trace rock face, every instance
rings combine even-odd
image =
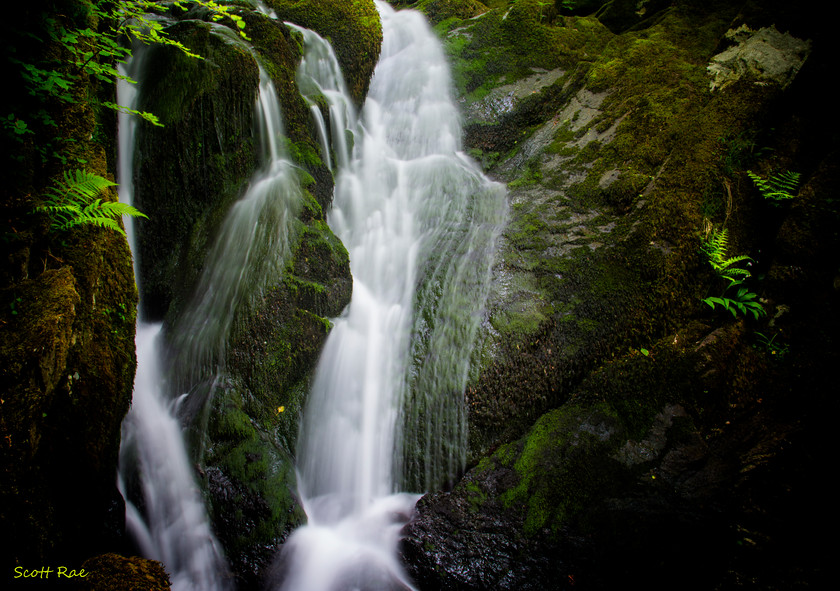
[[[143,589],[147,591],[167,591],[171,588],[169,578],[161,563],[137,557],[128,558],[112,553],[94,557],[86,561],[83,565],[85,572],[84,581],[88,590],[93,591],[123,591],[127,589]]]
[[[822,583],[828,558],[818,544],[806,542],[802,523],[824,515],[805,499],[825,496],[811,475],[828,458],[822,414],[832,414],[838,402],[825,394],[837,353],[838,293],[835,288],[837,235],[824,225],[840,217],[831,196],[838,176],[836,150],[811,101],[830,61],[818,49],[827,32],[781,3],[735,9],[725,3],[636,3],[610,2],[585,10],[547,12],[540,2],[487,3],[487,11],[462,15],[450,7],[471,2],[416,2],[431,15],[448,11],[435,25],[450,55],[465,122],[467,146],[489,174],[507,183],[512,215],[499,250],[485,332],[483,369],[468,389],[471,466],[451,491],[430,493],[418,503],[416,518],[406,527],[402,553],[420,589],[612,589],[632,583],[654,588],[722,589],[750,582],[760,588]],[[767,312],[757,318],[713,312],[701,299],[729,293],[702,253],[704,236],[723,227],[731,238],[729,256],[747,254],[753,258],[748,286]],[[734,66],[744,77],[710,91],[733,29],[767,27],[784,21],[787,35],[766,28],[752,43],[791,48],[796,58],[784,68]],[[745,173],[749,169],[767,177],[788,169],[804,172],[795,202],[781,208],[764,199]]]
[[[107,96],[107,91],[94,80],[81,76],[68,92],[72,101],[52,101],[46,96],[29,97],[23,84],[13,83],[16,89],[4,98],[17,117],[28,120],[30,133],[16,140],[3,134],[3,175],[7,185],[0,206],[3,228],[0,300],[0,527],[4,533],[0,551],[4,577],[12,578],[12,567],[39,568],[49,560],[59,560],[76,570],[83,558],[117,543],[123,526],[124,510],[115,480],[121,421],[130,403],[134,369],[134,317],[137,298],[127,241],[119,233],[83,224],[68,232],[52,228],[48,216],[32,212],[45,196],[45,190],[78,167],[101,176],[109,177],[109,141],[98,131],[113,120],[85,101],[91,96]],[[15,25],[19,29],[7,39],[29,63],[42,64],[67,57],[59,43],[49,42],[49,26],[84,27],[97,25],[83,8],[72,2],[48,2],[27,11]],[[56,125],[40,127],[34,114],[41,112]],[[117,200],[111,189],[100,196],[107,201]]]

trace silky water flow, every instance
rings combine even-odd
[[[380,58],[359,123],[347,119],[355,148],[346,166],[338,165],[334,205],[329,215],[330,225],[348,249],[354,284],[351,304],[334,323],[318,364],[298,440],[298,489],[309,522],[291,535],[278,559],[280,577],[273,588],[291,591],[385,590],[413,588],[396,555],[400,532],[420,495],[396,491],[437,487],[464,468],[466,450],[465,393],[471,355],[487,298],[493,249],[506,213],[503,186],[488,181],[461,151],[461,127],[452,94],[448,67],[440,45],[422,15],[413,11],[398,11],[378,1],[384,36]],[[322,90],[339,91],[339,85],[317,74],[308,62],[303,70]],[[315,55],[316,36],[307,36],[306,60]],[[341,152],[334,142],[347,134],[333,128],[333,152]]]
[[[181,417],[185,406],[205,408],[224,366],[225,344],[236,310],[260,289],[263,279],[278,276],[288,254],[292,225],[302,201],[297,167],[291,161],[283,145],[283,127],[276,89],[261,66],[260,83],[255,108],[255,137],[260,150],[260,165],[241,198],[232,206],[207,257],[191,301],[169,335],[160,323],[138,322],[136,342],[138,363],[131,409],[123,423],[119,483],[126,502],[126,527],[144,555],[162,562],[170,574],[174,591],[223,591],[232,587],[222,550],[212,532],[199,488],[193,477],[193,464],[186,448]],[[134,197],[133,170],[135,121],[121,113],[119,123],[119,176],[121,201],[132,203]],[[134,106],[136,89],[122,80],[118,88],[120,104]],[[142,49],[128,66],[133,77],[141,73]],[[242,43],[218,26],[215,31],[231,43]],[[126,219],[133,250],[137,254],[132,220]]]
[[[506,214],[503,186],[488,181],[461,151],[459,118],[452,99],[449,71],[439,43],[421,15],[377,2],[384,30],[382,51],[360,121],[356,116],[331,46],[318,35],[290,24],[304,36],[306,53],[297,74],[303,97],[325,96],[329,107],[329,126],[317,107],[311,110],[327,160],[336,177],[335,203],[328,221],[349,250],[354,284],[352,302],[335,323],[322,352],[298,439],[298,486],[309,523],[293,533],[279,559],[281,575],[271,586],[289,591],[408,589],[412,587],[397,557],[399,533],[420,495],[396,491],[436,489],[463,470],[466,452],[465,387],[489,285],[492,254]],[[228,589],[229,580],[222,550],[212,534],[186,449],[178,410],[197,398],[204,408],[223,367],[225,344],[235,313],[264,282],[280,273],[288,252],[293,221],[301,200],[297,169],[283,149],[281,116],[275,89],[262,68],[255,117],[262,162],[241,199],[232,207],[208,256],[193,298],[169,335],[160,324],[137,324],[138,369],[132,408],[124,423],[119,486],[127,500],[127,527],[145,555],[165,563],[176,591]],[[134,123],[124,115],[120,120],[120,200],[132,202]],[[123,83],[119,89],[121,104],[132,105],[134,89]],[[138,72],[143,58],[137,56],[130,66]],[[128,481],[141,492],[132,501]]]

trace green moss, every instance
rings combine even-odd
[[[593,18],[569,17],[550,23],[545,16],[538,0],[519,0],[508,7],[496,8],[483,13],[479,18],[470,18],[455,12],[438,26],[438,33],[446,35],[444,39],[445,47],[453,61],[453,77],[459,92],[471,101],[479,100],[493,87],[501,83],[510,83],[531,75],[534,68],[554,69],[560,67],[572,67],[589,60],[609,37],[609,33]]]
[[[516,448],[517,452],[513,467],[518,477],[517,483],[499,496],[506,509],[524,512],[524,534],[533,535],[546,527],[555,531],[594,498],[607,493],[608,487],[614,484],[616,471],[615,462],[608,457],[621,441],[619,424],[616,415],[606,405],[598,405],[588,409],[568,405],[542,416],[515,448],[510,447],[493,455],[503,464],[509,464],[511,450]]]
[[[211,510],[229,525],[221,534],[228,554],[240,559],[240,554],[252,552],[254,547],[268,546],[302,523],[304,515],[296,500],[293,456],[277,445],[274,433],[282,422],[295,415],[295,411],[277,408],[259,425],[250,417],[241,393],[238,389],[229,389],[216,397],[208,431],[213,443],[207,453],[207,465],[221,471],[224,476],[225,487],[220,496],[211,496]]]

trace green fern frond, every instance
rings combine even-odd
[[[66,194],[75,202],[81,201],[86,202],[97,197],[102,191],[109,187],[116,186],[116,183],[97,175],[81,169],[77,169],[74,171],[65,171],[64,176],[64,182],[59,184],[55,187],[50,188],[48,192],[51,196],[61,202]]]
[[[745,280],[751,277],[751,272],[747,269],[735,266],[739,263],[754,260],[746,255],[728,256],[728,231],[724,228],[719,230],[712,229],[709,235],[701,244],[701,251],[705,253],[708,261],[719,277],[729,282],[720,297],[709,297],[701,300],[713,309],[719,306],[728,311],[736,318],[739,313],[745,315],[749,314],[756,318],[767,313],[761,303],[757,301],[758,295],[750,290],[745,284]],[[736,291],[733,297],[727,297],[727,292],[732,294],[732,290]]]
[[[721,268],[726,268],[743,261],[752,261],[753,259],[746,255],[736,255],[725,260],[720,263]]]
[[[711,264],[714,266],[723,262],[725,258],[728,245],[728,230],[724,228],[719,231],[713,229],[710,235],[701,245],[701,249],[707,256]]]
[[[736,268],[718,270],[718,274],[723,277],[727,279],[734,280],[739,277],[747,278],[751,277],[751,273],[748,269]]]
[[[68,230],[78,225],[87,224],[113,230],[125,236],[124,231],[116,221],[122,216],[148,217],[132,206],[123,203],[104,200],[96,197],[109,187],[116,186],[114,182],[84,170],[77,169],[72,173],[68,171],[64,173],[64,181],[49,189],[46,193],[48,198],[42,205],[35,207],[36,211],[47,213],[52,219],[51,227],[55,230]]]
[[[794,199],[800,182],[800,173],[788,171],[779,174],[773,175],[766,179],[753,172],[748,170],[747,174],[764,198],[775,202],[779,202]]]

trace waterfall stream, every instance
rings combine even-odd
[[[404,589],[412,588],[395,555],[400,529],[411,513],[419,495],[395,492],[407,481],[419,487],[434,487],[464,468],[466,448],[464,396],[471,354],[486,298],[493,247],[505,212],[503,187],[488,181],[461,151],[461,127],[450,87],[449,71],[439,42],[419,12],[398,11],[378,1],[384,36],[382,50],[358,128],[352,159],[338,171],[334,206],[328,217],[331,226],[349,250],[354,286],[351,304],[335,322],[322,353],[305,413],[298,445],[299,488],[309,523],[292,534],[282,556],[288,572],[280,587],[286,591],[356,589]],[[419,428],[403,429],[408,416],[423,423]],[[322,89],[330,82],[311,73]]]
[[[124,421],[121,451],[120,487],[127,504],[127,528],[144,554],[164,563],[171,574],[173,590],[220,591],[229,588],[227,569],[220,547],[212,533],[186,448],[178,413],[178,406],[206,407],[224,364],[225,346],[234,314],[249,297],[259,292],[265,278],[278,276],[287,258],[294,220],[302,199],[297,168],[291,161],[283,144],[283,125],[277,93],[270,79],[260,65],[260,83],[255,108],[255,136],[259,149],[260,164],[245,192],[228,213],[211,248],[190,303],[176,323],[167,345],[160,324],[138,323],[137,338],[138,367],[131,410]],[[133,202],[132,171],[135,123],[126,115],[119,116],[120,199],[128,204]],[[123,105],[133,106],[136,90],[122,80],[118,92]],[[140,506],[133,504],[126,482],[133,477],[140,481]],[[219,26],[215,30],[231,42],[241,43]],[[140,56],[133,59],[131,67],[139,70]]]
[[[395,552],[401,529],[410,516],[421,491],[440,487],[464,469],[466,454],[465,390],[489,284],[492,253],[506,212],[503,187],[486,179],[461,150],[461,130],[447,64],[439,42],[419,12],[394,10],[384,2],[377,2],[383,28],[382,51],[361,117],[356,115],[331,46],[314,32],[289,24],[304,35],[306,54],[296,75],[303,97],[308,100],[326,159],[336,178],[334,206],[327,220],[349,251],[354,284],[352,300],[331,331],[323,349],[302,422],[297,452],[298,488],[309,523],[292,534],[281,555],[283,578],[270,584],[285,591],[412,589]],[[132,408],[124,424],[119,485],[127,501],[127,526],[144,554],[165,563],[176,591],[219,591],[229,588],[226,561],[212,533],[184,443],[177,407],[185,405],[205,406],[223,367],[226,342],[235,311],[259,291],[266,278],[279,276],[290,246],[291,226],[301,199],[297,169],[283,149],[281,115],[274,86],[261,68],[254,132],[261,150],[260,166],[242,197],[231,208],[208,255],[193,298],[168,335],[160,324],[137,324],[138,367]],[[132,203],[133,122],[121,115],[119,135],[121,200]],[[132,106],[133,88],[121,82],[120,103]],[[327,99],[329,122],[314,101],[318,95]],[[140,68],[141,55],[131,65]]]
[[[131,408],[123,423],[120,459],[119,487],[126,501],[126,527],[144,555],[164,563],[171,577],[172,588],[178,591],[222,591],[228,588],[224,574],[226,569],[221,549],[211,531],[200,493],[192,477],[193,472],[184,443],[180,424],[175,414],[175,403],[169,399],[161,361],[161,323],[149,323],[140,317],[136,335],[137,369]],[[133,167],[136,121],[126,113],[120,113],[118,124],[118,176],[120,201],[131,204],[134,199]],[[137,90],[125,80],[119,80],[117,95],[120,104],[135,107]],[[137,77],[142,67],[143,52],[139,48],[122,73]],[[142,507],[135,506],[128,492],[128,481],[136,476],[141,490]],[[139,286],[135,230],[131,218],[126,218],[126,228],[135,258],[135,275]]]

